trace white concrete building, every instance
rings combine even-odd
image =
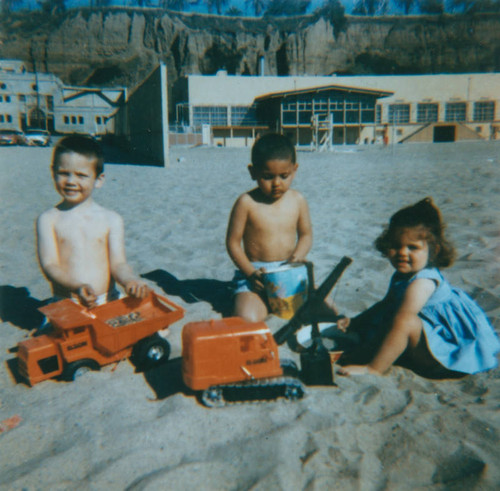
[[[362,144],[383,142],[384,133],[390,143],[417,141],[452,141],[472,139],[500,139],[500,73],[385,76],[332,76],[324,77],[302,76],[281,77],[273,76],[231,76],[222,71],[213,76],[190,75],[177,88],[176,115],[178,124],[194,126],[211,124],[215,143],[219,145],[251,145],[256,133],[266,128],[288,133],[298,145],[318,146],[328,132],[331,144],[357,143]],[[332,93],[325,106],[324,91],[317,88],[336,87],[341,92],[361,95],[364,90],[378,95],[373,122],[355,114],[362,106],[361,98],[341,98]],[[262,107],[274,105],[274,114],[262,119]],[[344,116],[334,114],[342,105]],[[295,122],[289,115],[295,111],[297,115]]]

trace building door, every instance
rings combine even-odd
[[[435,126],[433,132],[433,142],[455,142],[455,131],[456,129],[454,125],[448,125],[446,126]]]

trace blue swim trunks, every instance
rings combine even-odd
[[[248,278],[239,270],[235,270],[235,273],[232,282],[234,290],[235,295],[239,293],[248,292],[252,291]],[[251,264],[257,269],[263,268],[271,270],[283,265],[284,261],[263,262],[256,261]]]

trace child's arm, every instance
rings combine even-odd
[[[311,248],[312,244],[312,228],[308,205],[306,200],[302,195],[298,194],[299,208],[299,217],[297,227],[297,232],[298,240],[294,251],[288,260],[288,262],[300,262],[305,260],[307,254]]]
[[[241,195],[238,199],[232,209],[228,225],[226,236],[226,247],[229,255],[239,270],[250,279],[256,290],[263,289],[264,286],[259,277],[261,272],[255,268],[247,256],[242,246],[242,241],[249,212],[248,201],[250,198],[246,195]]]
[[[429,279],[422,278],[414,281],[408,286],[400,308],[396,312],[389,331],[380,348],[370,363],[365,366],[353,365],[345,366],[338,372],[345,375],[351,375],[371,373],[376,374],[382,374],[387,371],[398,358],[408,347],[416,348],[420,340],[422,333],[422,321],[418,315],[436,288],[435,282]]]
[[[40,215],[36,223],[37,246],[39,262],[42,270],[51,283],[63,290],[70,292],[76,293],[84,305],[92,308],[97,298],[91,285],[76,282],[70,276],[60,265],[58,249],[52,215],[46,212]]]
[[[108,244],[109,250],[110,272],[112,276],[117,282],[123,286],[127,294],[140,298],[144,298],[149,292],[149,286],[135,274],[126,259],[124,237],[124,228],[123,219],[115,213],[110,214],[110,223],[109,240]]]

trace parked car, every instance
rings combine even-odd
[[[0,145],[24,145],[26,141],[24,134],[22,131],[11,129],[0,129]]]
[[[26,144],[32,146],[46,146],[50,144],[51,137],[50,133],[46,130],[40,129],[28,129],[25,133]]]

